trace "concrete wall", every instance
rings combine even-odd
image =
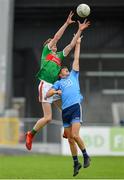
[[[13,26],[13,0],[0,0],[0,113],[1,115],[4,111],[5,107],[7,107],[7,109],[10,105],[11,96],[12,92],[11,90],[12,80],[12,73],[11,69],[12,67],[11,63],[12,53],[12,40],[13,30],[12,32]]]

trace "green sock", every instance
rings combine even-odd
[[[33,136],[38,132],[36,130],[32,129],[31,132],[31,133]]]

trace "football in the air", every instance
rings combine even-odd
[[[76,8],[77,13],[80,17],[84,18],[88,16],[89,16],[90,12],[91,11],[89,6],[86,4],[80,4],[79,6],[78,4],[77,10]]]

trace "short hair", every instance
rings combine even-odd
[[[66,66],[61,66],[61,68],[59,74],[60,74],[62,69],[70,69]]]
[[[64,69],[68,69],[68,70],[70,69],[66,66],[61,66],[61,68],[59,72],[58,79],[59,81],[61,79],[60,74],[61,74],[61,70]]]
[[[50,38],[46,40],[43,44],[43,46],[44,46],[49,43],[52,39],[53,38]]]

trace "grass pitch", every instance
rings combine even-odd
[[[79,174],[75,177],[72,176],[73,172],[73,164],[71,156],[62,156],[42,155],[34,155],[14,156],[9,156],[0,155],[0,179],[93,179],[91,178],[98,179],[110,179],[108,178],[115,179],[124,179],[124,157],[91,157],[91,165],[90,167],[85,169],[83,167],[80,171]],[[82,161],[82,157],[79,157],[80,162]]]

